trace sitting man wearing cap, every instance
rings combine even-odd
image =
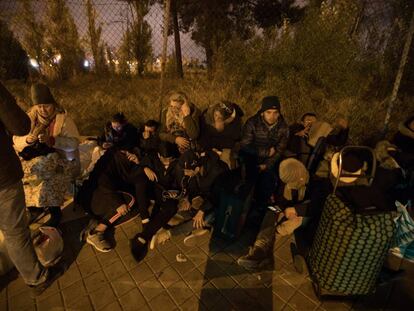
[[[288,127],[280,112],[280,104],[278,96],[269,96],[262,99],[261,109],[253,117],[249,118],[244,126],[239,156],[242,163],[244,162],[249,167],[256,167],[253,178],[256,184],[256,192],[255,196],[257,209],[263,211],[276,185],[277,174],[276,167],[286,149],[289,134]]]
[[[248,254],[237,259],[238,264],[248,269],[253,269],[262,267],[268,263],[272,262],[273,254],[273,247],[275,240],[278,236],[285,236],[290,234],[302,224],[304,214],[301,210],[304,204],[307,187],[306,186],[309,180],[309,175],[307,170],[303,164],[296,159],[291,158],[281,161],[279,168],[279,173],[280,181],[274,195],[275,201],[273,204],[275,210],[268,210],[262,222],[261,227],[253,246],[249,250]]]

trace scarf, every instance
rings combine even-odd
[[[30,134],[37,136],[40,134],[46,134],[49,126],[55,118],[58,113],[58,109],[56,107],[54,111],[50,116],[46,117],[42,116],[39,111],[39,107],[36,105],[29,110],[28,115],[31,121],[31,127]]]

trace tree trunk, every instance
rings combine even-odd
[[[171,5],[171,12],[173,20],[173,27],[175,43],[175,47],[176,65],[177,74],[178,78],[182,79],[184,76],[183,71],[181,47],[180,36],[178,20],[178,17],[176,5],[176,0],[172,0]]]

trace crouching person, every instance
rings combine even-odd
[[[80,167],[78,146],[79,142],[79,134],[75,123],[65,110],[61,108],[55,100],[49,88],[43,84],[33,84],[31,90],[31,96],[33,107],[27,112],[31,122],[30,134],[23,136],[14,136],[15,147],[22,159],[23,168],[25,175],[23,180],[27,206],[37,207],[49,211],[52,217],[47,225],[57,226],[61,218],[61,207],[64,202],[65,194],[70,186],[70,182],[79,172]]]
[[[25,201],[24,192],[21,180],[23,174],[20,162],[13,149],[12,142],[12,135],[24,135],[28,133],[30,129],[30,121],[26,114],[18,107],[15,100],[0,82],[0,160],[2,164],[0,167],[0,229],[4,235],[7,248],[11,260],[27,285],[31,287],[35,295],[39,295],[59,277],[63,272],[63,270],[55,267],[49,268],[44,268],[40,263],[35,253],[31,239],[25,212]]]
[[[309,180],[309,175],[307,170],[301,162],[295,159],[291,158],[281,161],[279,169],[280,182],[278,186],[274,197],[275,199],[274,205],[271,209],[267,211],[264,218],[254,244],[249,250],[249,253],[243,256],[238,259],[238,264],[248,269],[254,269],[263,267],[273,261],[273,245],[278,237],[290,235],[297,228],[302,224],[303,218],[297,214],[303,214],[302,211],[306,196],[306,186]]]

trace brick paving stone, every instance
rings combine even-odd
[[[58,279],[58,283],[59,283],[61,289],[63,289],[71,285],[77,281],[79,281],[81,279],[81,275],[77,265],[76,263],[72,263],[72,264],[66,272]]]
[[[219,265],[212,260],[209,260],[205,269],[204,274],[204,278],[208,280],[210,280],[227,275],[219,266]]]
[[[129,244],[129,240],[126,239],[124,240],[117,241],[117,244],[115,248],[116,251],[121,258],[126,255],[131,255],[130,247]]]
[[[87,293],[82,281],[83,280],[79,280],[61,291],[63,296],[64,302],[66,307],[70,307],[78,304],[79,300],[87,296]]]
[[[139,285],[139,288],[146,300],[149,301],[156,296],[160,295],[164,290],[164,289],[160,282],[153,276]]]
[[[206,281],[204,278],[203,274],[196,268],[194,268],[194,269],[190,271],[183,276],[184,282],[186,282],[190,289],[197,295],[199,295],[202,289],[203,285]]]
[[[63,301],[61,296],[60,293],[56,293],[52,295],[41,301],[37,303],[37,310],[40,311],[47,311],[52,310],[56,311],[60,310],[64,310]]]
[[[7,310],[8,306],[7,305],[7,287],[3,287],[5,288],[0,288],[0,310]]]
[[[171,247],[166,251],[165,251],[159,253],[171,264],[176,263],[176,255],[183,252],[173,243],[172,242],[172,247]]]
[[[12,311],[17,311],[35,308],[35,301],[31,296],[30,290],[25,290],[27,291],[20,291],[20,293],[11,297],[9,297],[8,302],[9,310]]]
[[[285,262],[291,264],[293,263],[290,249],[290,243],[286,242],[288,243],[285,243],[279,248],[275,251],[276,256],[277,256]]]
[[[127,254],[127,255],[120,256],[121,259],[126,269],[129,271],[134,268],[138,265],[138,263],[133,257],[131,254]]]
[[[23,280],[20,276],[16,279],[11,281],[8,285],[8,289],[7,293],[9,298],[17,295],[21,293],[30,290],[24,282]]]
[[[191,271],[195,268],[195,266],[193,262],[187,258],[187,261],[185,262],[177,262],[175,259],[175,262],[171,263],[171,266],[182,276],[187,273]]]
[[[285,311],[295,311],[295,309],[291,306],[288,304],[286,304],[282,310]]]
[[[122,309],[118,301],[115,301],[111,303],[99,310],[102,311],[122,311]]]
[[[114,238],[117,243],[122,240],[127,240],[127,237],[124,231],[120,228],[117,228],[115,229]]]
[[[226,300],[226,298],[222,295],[220,291],[212,282],[208,282],[208,283],[204,285],[201,291],[200,296],[200,300],[207,309],[212,309],[216,305],[217,305],[220,300]]]
[[[232,263],[232,264],[226,267],[226,272],[235,282],[239,284],[243,279],[247,277],[251,272],[249,272],[235,262]]]
[[[121,260],[119,260],[103,268],[104,272],[110,282],[116,279],[127,271],[123,264]]]
[[[84,244],[84,245],[78,254],[76,258],[77,263],[79,264],[85,261],[90,259],[92,257],[96,256],[96,254],[94,250],[93,251],[93,247],[88,244]]]
[[[110,285],[109,284],[105,284],[104,286],[98,289],[94,292],[90,294],[90,297],[95,310],[97,310],[111,303],[116,300],[116,297]]]
[[[179,306],[179,309],[183,311],[192,311],[196,310],[200,311],[207,310],[207,309],[202,303],[196,296],[193,296],[182,304],[182,305]]]
[[[153,277],[153,273],[152,271],[145,262],[141,262],[139,265],[131,270],[130,273],[133,278],[138,285],[152,277]]]
[[[159,295],[155,297],[148,302],[148,304],[152,310],[156,311],[161,310],[173,310],[178,307],[176,305],[169,295],[167,291],[164,291]]]
[[[322,302],[319,309],[323,310],[342,311],[347,311],[351,308],[349,306],[340,301],[332,300],[327,300]]]
[[[260,307],[256,301],[248,295],[246,291],[240,287],[235,287],[237,288],[229,289],[220,289],[221,292],[236,309],[243,310],[255,310],[260,309]]]
[[[102,269],[96,257],[95,256],[86,260],[79,264],[79,266],[78,266],[82,277],[85,278],[90,275]]]
[[[305,296],[300,292],[296,292],[294,296],[288,301],[288,304],[295,309],[298,310],[308,311],[316,309],[318,307],[319,303],[317,304]]]
[[[119,260],[120,260],[120,258],[117,252],[113,250],[112,251],[103,253],[104,252],[97,252],[97,256],[98,260],[102,267],[108,266]]]
[[[292,297],[295,292],[295,288],[292,286],[286,281],[279,276],[281,275],[274,275],[273,278],[272,287],[272,291],[279,296],[284,300],[287,301]]]
[[[132,239],[136,234],[140,232],[139,228],[135,227],[137,226],[123,227],[122,225],[122,229],[125,234],[127,238],[128,239]]]
[[[148,265],[155,274],[157,274],[160,272],[169,265],[168,261],[158,252],[147,262]]]
[[[177,305],[181,305],[183,303],[192,296],[195,294],[193,292],[183,280],[178,280],[180,281],[176,282],[168,287],[167,290],[172,298],[176,303]]]
[[[94,309],[89,298],[89,296],[83,296],[85,297],[81,297],[78,299],[69,307],[66,306],[65,310],[70,310],[70,311],[74,310],[79,311],[94,311]]]
[[[107,284],[108,284],[108,281],[105,275],[102,270],[100,270],[87,277],[83,279],[87,292],[91,293],[101,288]]]
[[[175,270],[172,266],[169,266],[157,274],[157,277],[158,279],[165,288],[167,288],[181,278],[180,276]]]
[[[202,264],[207,262],[208,258],[207,254],[206,254],[197,247],[198,248],[194,248],[187,252],[186,253],[187,257],[193,262],[196,267],[200,266]]]
[[[311,281],[306,279],[304,283],[299,287],[299,291],[315,303],[319,305],[320,304],[319,300],[316,295],[313,289],[312,283]]]
[[[38,302],[43,300],[49,297],[50,296],[55,294],[59,292],[59,289],[58,282],[55,281],[52,285],[47,288],[42,294],[36,297],[36,299]]]
[[[123,295],[119,300],[123,310],[126,311],[132,311],[141,310],[142,307],[146,305],[146,302],[143,296],[140,291],[136,288],[127,293],[127,294]]]
[[[289,265],[282,269],[280,274],[279,274],[281,278],[282,278],[286,281],[292,286],[296,288],[300,287],[300,286],[306,282],[306,280],[305,276],[296,272],[293,266]]]
[[[125,273],[111,283],[115,293],[118,297],[120,297],[134,288],[136,288],[136,284],[132,277],[131,277],[129,273]]]

